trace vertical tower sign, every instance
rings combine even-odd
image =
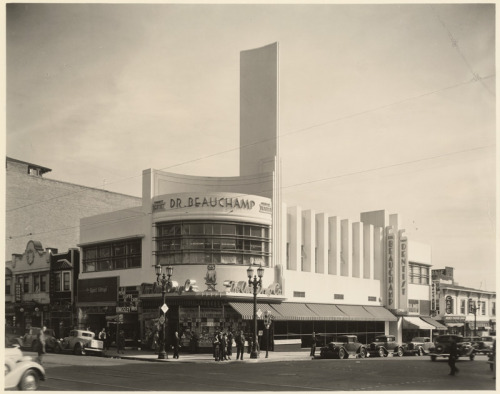
[[[391,226],[386,226],[386,248],[387,258],[386,262],[387,284],[387,298],[386,307],[390,309],[395,309],[395,265],[394,246],[395,239],[393,230]]]
[[[400,267],[399,272],[399,308],[407,310],[408,306],[408,244],[407,237],[403,235],[406,230],[398,230],[399,240],[399,263]]]

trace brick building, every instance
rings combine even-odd
[[[80,236],[80,218],[136,206],[142,199],[135,197],[46,178],[44,176],[52,169],[35,164],[7,157],[6,162],[6,195],[5,288],[6,322],[24,325],[51,323],[50,294],[49,284],[54,284],[55,276],[62,275],[63,280],[66,271],[73,272],[74,259],[63,256],[58,257],[70,261],[68,268],[62,263],[57,267],[57,258],[54,262],[54,270],[50,269],[50,263],[57,255],[57,250],[66,250],[71,255],[77,247]],[[67,299],[60,299],[57,304],[59,308],[54,316],[68,324],[73,318]],[[38,269],[34,270],[35,265],[31,260],[32,255],[36,257],[36,261],[40,260]]]

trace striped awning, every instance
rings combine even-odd
[[[434,326],[424,321],[419,317],[413,316],[404,316],[403,319],[403,328],[406,329],[428,330],[434,330],[435,328]]]
[[[288,320],[323,321],[397,321],[397,318],[385,308],[381,306],[343,305],[334,304],[290,303],[285,302],[280,304],[272,304],[258,303],[257,308],[264,312],[268,309],[273,316],[273,320],[279,320],[284,321]],[[253,319],[253,303],[248,303],[232,302],[228,304],[246,320]]]
[[[253,303],[248,303],[232,302],[228,305],[241,315],[244,320],[249,320],[253,319]],[[277,317],[275,312],[273,308],[269,304],[265,303],[257,303],[257,312],[259,309],[264,313],[269,310],[273,316],[273,320]]]
[[[437,321],[431,317],[424,316],[420,316],[421,319],[428,323],[432,325],[438,330],[447,330],[447,327]]]
[[[397,321],[397,317],[394,315],[388,310],[381,306],[364,306],[363,308],[366,310],[375,317],[375,320],[380,321],[378,320],[387,321]]]
[[[271,305],[273,309],[277,312],[277,316],[275,316],[274,320],[322,320],[322,318],[318,315],[305,304],[301,303],[283,303],[281,304],[275,304]]]

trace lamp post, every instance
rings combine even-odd
[[[259,357],[256,344],[257,338],[257,304],[256,300],[257,298],[257,288],[262,285],[262,278],[264,273],[264,269],[261,265],[257,270],[257,276],[254,276],[254,271],[251,264],[247,270],[247,275],[249,279],[248,284],[253,287],[253,323],[254,327],[253,338],[252,350],[251,351],[250,358],[257,358]]]
[[[473,336],[476,336],[476,330],[477,322],[476,320],[477,316],[477,312],[478,308],[475,302],[470,298],[469,301],[469,313],[471,313],[471,311],[474,315],[474,331]]]
[[[158,355],[158,359],[163,359],[168,358],[165,348],[166,338],[166,333],[165,328],[166,324],[166,320],[165,316],[168,309],[165,302],[166,287],[170,282],[170,278],[173,273],[173,267],[169,266],[166,267],[166,273],[162,273],[162,266],[158,264],[155,267],[155,272],[157,276],[157,284],[161,284],[162,288],[162,305],[160,309],[160,322],[162,326],[161,331],[162,335],[159,353]]]

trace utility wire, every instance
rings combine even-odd
[[[473,79],[468,81],[462,82],[432,91],[415,96],[407,98],[373,108],[351,114],[328,121],[278,135],[280,139],[299,133],[305,132],[331,124],[371,113],[395,106],[408,101],[417,100],[424,97],[460,87],[477,81]],[[274,140],[276,137],[265,139],[252,143],[246,145],[233,148],[189,160],[159,169],[159,171],[167,170],[179,166],[203,160],[231,152],[247,148],[248,147]],[[53,197],[45,200],[32,203],[9,209],[5,212],[11,212],[16,210],[62,198],[87,191],[88,190],[80,190]],[[140,177],[142,175],[136,175],[107,183],[108,186],[113,184],[122,182]],[[102,190],[97,187],[84,187],[88,189],[97,189]],[[249,185],[252,183],[244,183],[239,185]],[[493,77],[493,75],[484,78],[484,79]],[[238,186],[237,183],[232,186]],[[196,185],[196,183],[191,184]]]
[[[442,158],[456,155],[490,148],[497,146],[494,144],[491,145],[481,146],[434,156],[397,163],[370,169],[363,170],[342,174],[332,176],[285,186],[281,187],[281,189],[285,189],[322,182],[345,177],[378,171],[391,168]],[[108,220],[103,220],[98,222],[94,222],[88,225],[89,226],[101,225],[108,223],[115,223],[144,216],[147,213],[141,212],[138,215],[130,216],[124,218],[120,218]],[[5,239],[10,240],[25,237],[29,235],[36,235],[65,230],[77,228],[81,226],[73,226],[23,235],[11,236]],[[249,194],[236,194],[236,197],[243,197],[250,196]],[[181,210],[187,208],[183,207],[176,207],[171,209],[171,211],[178,209]],[[273,189],[266,189],[262,192],[269,192]]]

